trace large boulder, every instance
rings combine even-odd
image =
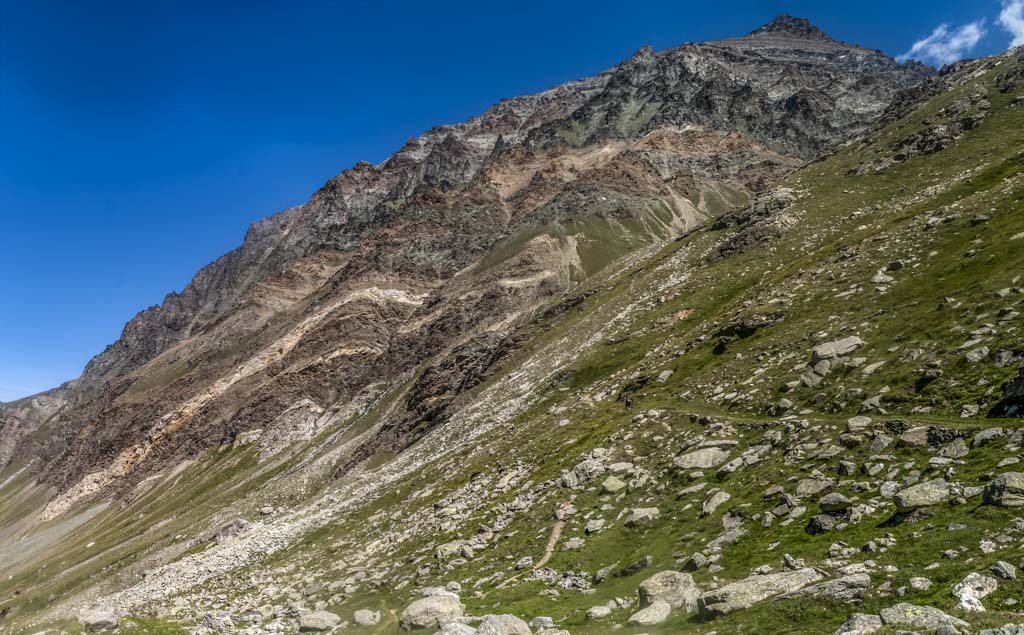
[[[929,430],[928,426],[916,426],[908,429],[900,434],[897,445],[900,447],[923,447],[928,445],[928,438]]]
[[[712,514],[719,506],[728,501],[731,497],[730,493],[720,490],[709,495],[703,503],[701,512],[702,516],[706,516]]]
[[[864,345],[863,339],[855,336],[851,336],[842,339],[820,344],[814,347],[811,352],[812,356],[812,363],[815,364],[823,360],[833,360],[851,354]]]
[[[718,447],[708,447],[675,457],[673,461],[674,465],[681,469],[708,469],[720,466],[726,462],[730,456],[730,452],[726,449]]]
[[[765,575],[755,576],[704,593],[698,600],[698,606],[702,613],[713,615],[730,613],[737,610],[744,609],[764,600],[795,591],[808,585],[819,581],[823,578],[822,574],[812,568],[806,567],[800,569]]]
[[[880,630],[883,626],[881,618],[876,615],[861,613],[854,613],[835,631],[834,635],[869,635]]]
[[[834,492],[824,495],[819,502],[820,508],[825,512],[838,512],[846,510],[853,504],[851,500],[842,494],[837,492]]]
[[[648,525],[654,522],[660,514],[658,508],[633,508],[629,513],[624,523],[626,527],[640,527]]]
[[[950,496],[949,483],[940,478],[924,482],[899,491],[893,498],[897,510],[903,514],[919,508],[936,505],[947,501]]]
[[[477,635],[477,629],[467,624],[459,622],[449,622],[445,624],[437,631],[432,635]]]
[[[671,612],[672,608],[669,603],[663,600],[655,600],[653,603],[631,615],[628,621],[629,624],[639,626],[650,626],[662,623],[668,618]]]
[[[446,623],[456,620],[464,615],[465,607],[455,594],[436,594],[416,600],[407,607],[400,617],[400,625],[403,630],[415,630],[442,626]]]
[[[487,615],[483,618],[476,631],[477,635],[532,635],[531,629],[525,621],[514,615],[506,614],[499,615]]]
[[[638,595],[641,608],[647,607],[659,600],[665,601],[674,609],[684,609],[688,612],[696,611],[700,590],[690,574],[674,571],[662,571],[644,580],[638,587]]]
[[[988,504],[1007,507],[1017,507],[1024,506],[1024,472],[1007,472],[997,476],[986,486],[983,494],[984,502]]]
[[[300,615],[299,620],[299,628],[300,632],[319,632],[332,630],[340,624],[341,620],[339,615],[327,611],[321,610],[307,613]]]
[[[939,609],[929,606],[922,606],[905,603],[901,603],[881,610],[880,615],[882,621],[885,625],[900,626],[906,626],[934,631],[944,626],[950,626],[957,629],[969,626],[967,622],[947,614]]]
[[[861,598],[870,586],[871,582],[869,574],[860,572],[828,580],[808,586],[783,596],[787,598],[794,597],[812,597],[822,599],[828,599],[836,601],[848,602]]]
[[[113,629],[118,626],[118,617],[114,610],[109,608],[100,607],[82,611],[78,616],[79,621],[87,631],[95,632]]]

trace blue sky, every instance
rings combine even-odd
[[[901,56],[919,41],[915,56],[983,55],[1006,49],[1013,37],[999,21],[1002,1],[854,2],[537,2],[522,0],[516,3],[434,2],[65,2],[0,0],[0,400],[6,401],[51,387],[78,375],[88,359],[116,339],[128,318],[185,286],[197,269],[239,244],[249,223],[304,200],[326,180],[359,160],[381,161],[410,137],[435,124],[462,120],[501,98],[534,91],[610,67],[647,42],[659,50],[692,41],[743,34],[783,12],[807,17],[834,37]]]

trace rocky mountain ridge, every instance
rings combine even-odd
[[[378,166],[361,163],[332,179],[306,203],[254,224],[241,247],[200,271],[188,288],[130,320],[121,338],[86,366],[78,396],[57,420],[34,470],[66,495],[50,514],[128,478],[131,484],[151,472],[138,468],[162,456],[176,460],[253,430],[265,429],[296,404],[309,398],[323,411],[333,403],[371,397],[362,391],[392,380],[433,357],[462,346],[492,346],[492,334],[589,274],[578,246],[536,239],[493,272],[465,272],[488,250],[539,223],[575,223],[588,218],[642,219],[636,240],[651,242],[672,237],[814,156],[847,140],[880,114],[901,87],[912,87],[930,75],[923,67],[897,64],[880,53],[807,36],[793,25],[776,23],[741,40],[685,46],[656,54],[646,48],[610,71],[530,96],[506,100],[462,124],[433,128]],[[409,413],[384,445],[398,447],[410,442],[408,432],[437,410],[409,403]],[[467,301],[466,289],[499,281],[477,300]],[[385,324],[422,323],[417,331],[396,332]]]

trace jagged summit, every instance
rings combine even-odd
[[[805,18],[800,18],[786,14],[782,14],[755,30],[750,32],[746,37],[771,36],[779,36],[833,42],[832,38]]]

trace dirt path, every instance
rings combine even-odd
[[[561,536],[567,521],[563,519],[556,521],[552,528],[544,553],[540,560],[533,564],[530,570],[537,570],[544,566],[550,559]],[[523,576],[526,572],[525,571],[503,581],[495,588],[502,588]],[[568,500],[561,503],[559,507],[559,511],[565,511],[571,506],[575,499],[575,493]]]
[[[566,525],[566,520],[557,520],[553,527],[543,557],[531,567],[534,570],[541,568],[549,561]],[[565,511],[571,506],[575,499],[575,495],[572,495],[569,500],[563,502],[560,506],[560,511]]]

